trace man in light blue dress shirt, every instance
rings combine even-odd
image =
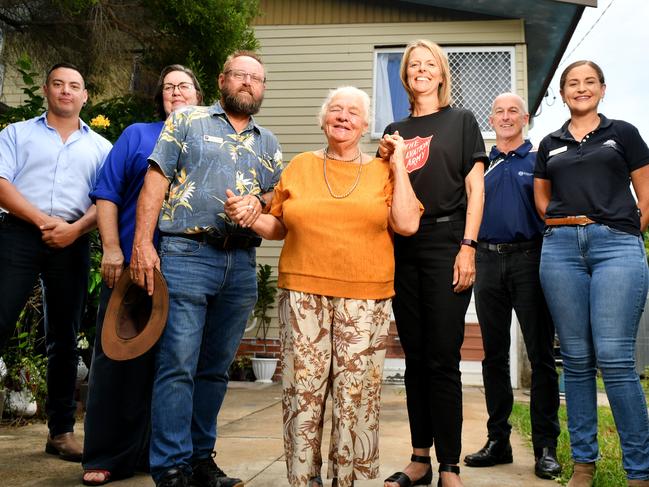
[[[73,432],[76,408],[74,394],[78,356],[76,345],[78,331],[86,298],[89,268],[89,233],[96,226],[96,211],[88,196],[94,185],[99,169],[111,147],[108,141],[94,132],[78,116],[88,97],[82,76],[75,66],[68,64],[57,64],[49,70],[43,89],[48,103],[48,111],[36,118],[12,124],[0,132],[0,211],[0,243],[0,355],[10,336],[38,277],[43,288],[46,348],[48,360],[47,382],[48,392],[46,404],[49,432],[45,450],[66,460],[81,461],[82,449]]]

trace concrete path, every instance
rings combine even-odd
[[[288,486],[285,475],[281,423],[281,388],[278,384],[266,385],[233,382],[230,387],[219,418],[219,439],[217,443],[217,463],[230,475],[244,479],[247,487],[283,487]],[[43,423],[19,428],[0,427],[0,487],[21,487],[38,486],[49,487],[80,486],[81,468],[79,464],[61,461],[43,452],[47,429]],[[386,385],[383,389],[381,420],[381,479],[355,482],[356,487],[383,487],[382,479],[404,467],[411,453],[404,390],[402,386]],[[508,465],[479,469],[462,466],[461,475],[466,487],[504,487],[508,486],[551,487],[558,484],[536,478],[533,473],[533,453],[515,433],[512,438],[515,463]],[[482,447],[486,439],[486,412],[481,388],[464,388],[463,456]],[[133,478],[110,484],[118,487],[154,487],[150,476],[141,474]],[[328,445],[328,422],[325,428],[325,453]],[[77,424],[77,432],[82,435],[82,424]],[[332,485],[330,480],[325,482],[326,487]],[[435,472],[434,486],[439,475]]]

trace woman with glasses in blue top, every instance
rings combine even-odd
[[[97,206],[98,222],[103,251],[101,271],[104,282],[101,291],[92,364],[90,373],[88,402],[85,423],[84,451],[82,464],[84,469],[83,480],[84,485],[102,485],[110,481],[132,476],[136,470],[148,470],[151,395],[154,359],[153,349],[134,359],[125,361],[114,361],[105,355],[101,345],[102,324],[113,286],[117,283],[124,268],[128,265],[134,236],[136,204],[148,166],[148,160],[168,115],[177,109],[190,105],[201,104],[203,97],[198,81],[191,70],[175,63],[163,69],[158,81],[154,100],[160,121],[149,123],[136,123],[126,128],[109,153],[94,189],[90,196]]]

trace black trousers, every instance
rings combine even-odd
[[[137,471],[148,471],[148,455],[149,451],[151,398],[154,369],[154,347],[143,355],[134,359],[125,361],[113,361],[104,354],[101,344],[101,335],[105,313],[112,290],[103,283],[100,298],[96,328],[96,335],[89,381],[89,386],[85,426],[84,451],[82,464],[84,469],[104,469],[110,471],[113,479],[130,477]]]
[[[477,274],[475,286],[476,307],[481,329],[485,353],[482,366],[487,408],[489,416],[487,427],[489,438],[493,440],[509,438],[511,428],[508,419],[512,409],[513,401],[509,369],[510,327],[513,307],[519,320],[532,370],[531,387],[531,409],[532,441],[536,450],[546,447],[555,447],[560,430],[557,414],[559,405],[558,380],[553,354],[554,327],[544,297],[539,279],[539,268],[541,245],[536,248],[505,253],[500,253],[479,248],[476,257],[476,270]]]
[[[77,336],[87,295],[89,267],[89,240],[86,234],[64,249],[52,249],[42,242],[40,230],[32,225],[12,219],[3,219],[0,226],[0,354],[5,347],[12,334],[19,316],[39,276],[41,281],[43,294],[46,352],[48,361],[47,370],[47,393],[46,407],[49,431],[52,436],[73,431],[75,420],[76,405],[74,394],[78,361]]]
[[[434,445],[437,458],[440,463],[458,464],[461,449],[462,409],[462,390],[459,366],[460,360],[460,350],[464,337],[465,314],[471,298],[471,290],[459,294],[453,292],[452,282],[454,261],[459,249],[459,242],[463,237],[464,221],[457,221],[422,225],[417,233],[410,237],[395,236],[395,287],[396,295],[393,301],[393,309],[406,363],[405,381],[412,446],[416,448],[428,448]]]

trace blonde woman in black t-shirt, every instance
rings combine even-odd
[[[629,487],[649,486],[649,420],[646,401],[635,368],[634,352],[639,319],[647,296],[649,274],[641,232],[646,229],[649,222],[649,149],[634,126],[624,121],[610,120],[596,111],[606,91],[603,72],[593,61],[577,61],[566,68],[560,78],[561,95],[570,112],[570,119],[558,130],[545,137],[540,144],[535,172],[535,196],[537,209],[546,222],[540,269],[541,281],[560,341],[564,370],[568,420],[574,469],[569,487],[592,487],[596,460],[598,459],[596,373],[600,368],[619,435]],[[638,198],[636,203],[629,185],[630,180]]]
[[[479,127],[472,113],[467,110],[450,107],[451,80],[447,57],[439,46],[427,40],[417,40],[406,47],[401,65],[401,79],[410,101],[411,115],[405,119],[391,124],[385,130],[386,134],[398,133],[405,139],[407,150],[405,163],[413,189],[425,208],[418,232],[410,237],[395,236],[395,295],[393,306],[397,326],[406,361],[405,381],[412,447],[411,461],[402,472],[397,472],[385,480],[385,487],[404,487],[430,484],[433,476],[429,449],[434,445],[440,473],[438,486],[449,487],[462,486],[459,467],[462,421],[462,391],[459,366],[465,316],[475,275],[475,247],[482,216],[485,150]],[[382,144],[380,150],[386,158],[387,146]]]

